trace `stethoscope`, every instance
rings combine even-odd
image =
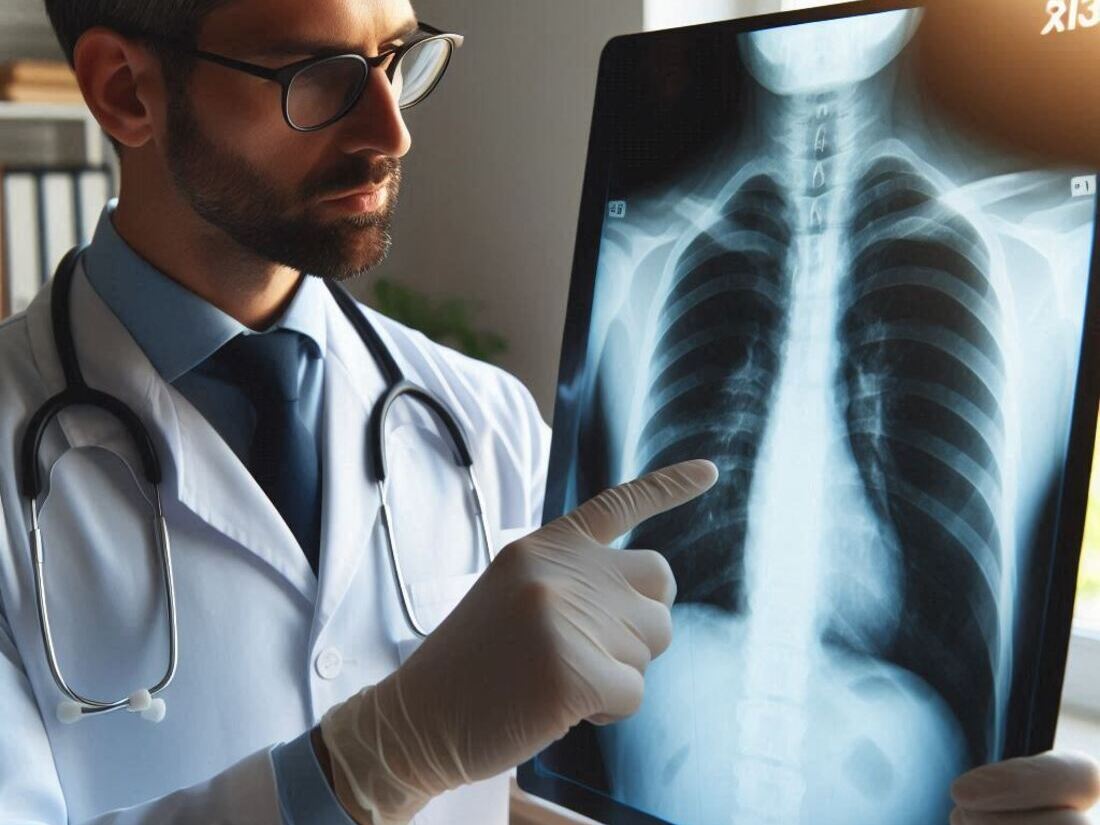
[[[86,246],[77,246],[65,254],[54,275],[51,297],[51,318],[54,341],[64,375],[66,388],[46,401],[30,419],[22,443],[22,491],[30,506],[29,536],[33,557],[37,612],[50,671],[64,698],[58,705],[57,716],[62,723],[72,723],[86,716],[124,708],[156,723],[163,719],[167,708],[163,699],[156,696],[174,679],[178,661],[177,621],[169,536],[160,496],[161,468],[152,440],[138,416],[119,399],[87,386],[77,360],[70,321],[70,291],[76,265]],[[120,421],[137,448],[144,476],[153,489],[153,528],[162,568],[169,628],[169,663],[163,676],[152,688],[136,690],[127,697],[110,702],[81,696],[69,686],[61,672],[51,634],[46,602],[44,577],[45,549],[39,526],[38,499],[43,485],[37,456],[48,424],[62,411],[73,406],[89,406],[103,410]],[[380,495],[380,514],[404,616],[411,630],[422,639],[428,634],[415,615],[400,562],[387,499],[386,422],[391,406],[404,396],[426,406],[448,431],[456,464],[466,469],[470,493],[479,522],[486,561],[490,564],[493,557],[490,531],[468,444],[459,423],[445,403],[429,391],[405,379],[400,367],[348,292],[335,282],[326,281],[334,300],[355,329],[383,375],[388,389],[372,410],[369,422],[370,467]]]

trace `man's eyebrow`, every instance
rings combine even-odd
[[[362,43],[343,43],[305,38],[290,38],[261,46],[251,52],[252,56],[291,56],[324,53],[359,53],[362,48]],[[390,35],[381,39],[379,43],[387,43],[406,38],[417,31],[420,25],[417,20],[413,19],[396,26]]]

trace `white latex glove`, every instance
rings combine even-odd
[[[641,706],[646,665],[670,645],[675,581],[667,561],[656,550],[617,550],[606,545],[644,520],[695,498],[716,483],[717,469],[709,460],[680,463],[599,494],[572,512],[504,548],[451,613],[396,672],[327,711],[320,728],[332,761],[334,786],[341,803],[358,822],[385,825],[408,822],[432,797],[461,785],[495,776],[532,757],[584,718],[601,725],[628,716]]]
[[[958,778],[950,790],[957,807],[950,817],[950,825],[1089,825],[1087,811],[1100,800],[1100,767],[1092,757],[1082,754],[1059,752],[1049,752],[1033,757],[1018,758],[974,769]]]

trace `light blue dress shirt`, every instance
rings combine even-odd
[[[173,386],[205,416],[247,467],[249,445],[255,425],[255,414],[245,394],[236,385],[216,377],[207,359],[238,334],[288,329],[301,334],[304,350],[300,369],[300,411],[304,422],[314,437],[321,456],[321,408],[325,352],[327,346],[324,305],[327,289],[316,277],[305,277],[282,318],[264,330],[252,330],[157,270],[122,239],[110,218],[118,199],[111,199],[102,212],[84,260],[87,278],[96,292],[120,320],[164,380]]]
[[[314,436],[320,458],[322,440],[321,408],[326,346],[325,305],[327,289],[316,277],[304,277],[284,315],[266,330],[253,331],[151,266],[118,233],[110,217],[118,203],[114,198],[104,207],[84,258],[86,275],[93,289],[120,320],[164,380],[174,386],[206,418],[245,465],[256,416],[243,391],[214,375],[206,359],[239,333],[267,332],[282,328],[300,332],[303,341],[300,372],[300,409],[304,422]],[[286,825],[353,825],[324,776],[310,742],[308,730],[293,741],[277,745],[272,754],[281,809]]]

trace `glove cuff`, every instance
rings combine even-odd
[[[358,821],[382,825],[405,825],[435,796],[459,784],[445,781],[408,714],[401,692],[399,670],[379,683],[367,687],[351,698],[330,708],[322,718],[320,726],[322,737],[331,757],[334,775],[339,772],[342,781],[335,782],[338,799]]]

